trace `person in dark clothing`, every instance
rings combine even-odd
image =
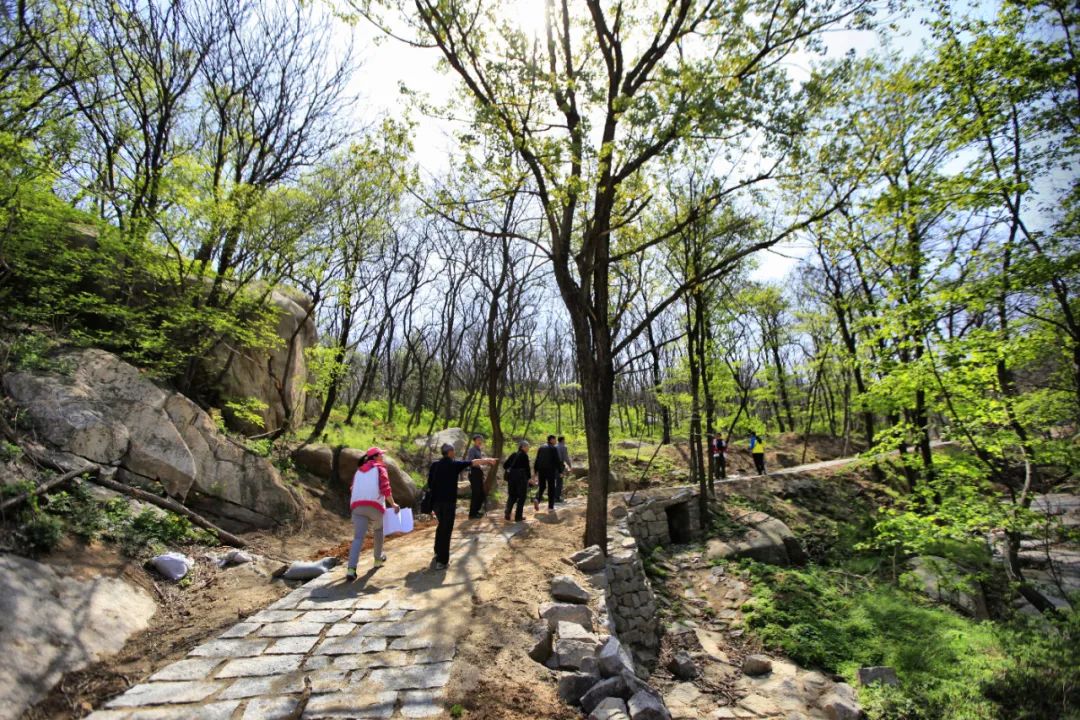
[[[469,468],[491,466],[498,461],[494,458],[477,459],[470,461],[460,461],[455,459],[455,447],[448,443],[441,447],[442,457],[430,466],[428,476],[428,485],[431,495],[433,511],[438,521],[434,543],[435,569],[445,569],[449,562],[449,547],[454,525],[457,497],[457,484],[460,473]]]
[[[503,465],[508,485],[508,498],[504,515],[504,519],[509,522],[512,508],[516,506],[515,521],[523,521],[523,508],[527,497],[531,471],[528,453],[529,443],[523,440],[518,443],[518,450],[507,458]]]
[[[553,510],[557,495],[557,485],[561,464],[555,443],[556,439],[554,435],[548,435],[547,443],[538,449],[534,463],[534,476],[538,481],[538,491],[534,503],[534,509],[538,511],[545,489],[548,489],[548,509]]]
[[[485,485],[485,473],[483,469],[474,466],[469,469],[470,493],[470,504],[469,519],[477,519],[482,517],[484,504],[486,498]],[[466,453],[465,461],[470,461],[484,458],[483,446],[484,440],[482,435],[476,433],[473,437],[473,444]]]
[[[722,479],[726,478],[726,456],[727,446],[725,441],[722,437],[721,433],[716,432],[711,441],[711,449],[713,460],[715,478]]]

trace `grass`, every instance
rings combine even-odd
[[[1078,627],[1054,636],[1041,651],[1033,651],[1033,634],[1015,625],[973,621],[898,588],[869,578],[815,566],[802,569],[778,568],[747,561],[754,597],[743,608],[747,625],[766,647],[781,651],[803,666],[838,674],[854,682],[859,667],[881,665],[894,667],[901,682],[898,688],[875,686],[860,689],[860,700],[871,720],[989,720],[999,718],[1076,717],[1064,715],[1025,713],[1024,708],[1037,708],[1077,680],[1075,641]],[[1052,678],[1049,674],[1054,666],[1062,677]],[[1046,666],[1047,658],[1058,658]]]

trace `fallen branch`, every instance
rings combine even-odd
[[[215,525],[208,520],[179,503],[169,498],[161,497],[104,477],[99,476],[90,479],[97,484],[186,517],[194,524],[215,533],[223,544],[242,549],[248,545],[245,541]]]
[[[14,497],[7,499],[0,503],[0,512],[5,511],[12,507],[19,505],[32,497],[44,494],[55,487],[62,485],[81,475],[89,473],[97,473],[99,469],[96,466],[88,468],[82,468],[70,471],[49,480],[30,491]]]

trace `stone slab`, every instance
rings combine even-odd
[[[407,615],[408,611],[404,609],[397,609],[370,610],[366,609],[357,610],[353,612],[349,619],[353,623],[384,622],[390,622],[402,620]]]
[[[384,692],[371,694],[348,692],[312,696],[309,700],[302,716],[303,720],[319,720],[327,718],[348,718],[352,720],[385,720],[393,715],[397,700],[397,692]]]
[[[249,657],[259,655],[270,644],[270,640],[258,639],[225,639],[211,641],[196,647],[188,654],[193,657],[211,657],[226,658]]]
[[[274,623],[264,626],[257,634],[261,637],[284,637],[307,636],[320,636],[325,626],[321,623],[298,621]]]
[[[134,707],[152,705],[178,704],[200,702],[224,687],[223,683],[203,681],[167,681],[146,683],[134,686],[123,694],[107,703],[107,708]]]
[[[303,655],[273,655],[251,658],[246,658],[231,660],[216,674],[218,678],[276,675],[292,672],[299,669],[301,663],[304,659]]]
[[[388,647],[386,637],[365,637],[355,633],[347,636],[324,639],[315,652],[319,655],[341,655],[380,652]]]
[[[218,697],[222,699],[237,699],[278,694],[286,694],[299,693],[304,690],[304,676],[298,672],[285,675],[275,675],[236,678]]]
[[[283,622],[295,620],[301,616],[302,612],[294,610],[272,610],[268,609],[257,613],[247,618],[245,622],[262,624],[264,623]]]
[[[451,662],[400,668],[388,668],[373,670],[366,681],[378,688],[384,688],[388,690],[413,690],[437,688],[445,686],[450,678]]]
[[[330,626],[326,633],[326,637],[338,637],[346,635],[352,632],[356,629],[354,624],[350,622],[341,622]]]
[[[439,642],[437,637],[427,636],[414,635],[414,636],[401,637],[393,640],[390,645],[390,649],[397,650],[404,650],[421,649],[433,647]]]
[[[303,636],[301,637],[284,637],[279,639],[264,651],[264,654],[304,654],[310,651],[319,640],[318,636]]]
[[[350,610],[346,609],[338,610],[318,610],[305,612],[301,619],[305,622],[326,624],[335,623],[342,620],[350,615]]]
[[[199,680],[208,678],[215,667],[223,661],[219,658],[188,658],[170,664],[150,677],[150,681],[166,681]]]
[[[278,696],[276,697],[259,697],[249,701],[244,711],[242,720],[289,720],[295,716],[300,702],[300,697]]]
[[[401,696],[401,715],[406,718],[431,718],[443,716],[444,711],[445,692],[441,690],[415,690],[403,692]]]
[[[260,623],[246,621],[238,623],[222,633],[219,637],[225,639],[246,637],[261,627]]]
[[[233,701],[217,702],[198,706],[184,705],[162,708],[138,708],[125,716],[125,720],[229,720],[240,705],[240,701]]]

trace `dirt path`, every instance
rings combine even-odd
[[[505,524],[501,520],[459,521],[447,571],[430,570],[433,528],[426,528],[388,545],[389,563],[379,570],[368,570],[354,583],[345,583],[343,567],[304,585],[218,636],[194,648],[185,659],[168,665],[89,716],[95,720],[177,719],[370,718],[420,718],[441,716],[460,637],[469,630],[472,600],[496,561],[530,522]],[[360,568],[370,567],[370,553],[364,553]]]
[[[772,469],[766,468],[767,472],[766,476],[774,476],[791,475],[838,469],[859,462],[864,462],[868,459],[860,456],[852,456],[805,464],[791,467]],[[730,476],[726,479],[718,482],[727,483],[740,482],[750,478],[763,476],[755,474]],[[930,443],[932,450],[955,444],[949,441],[934,441]],[[882,459],[898,455],[898,450],[876,456],[876,458]]]

